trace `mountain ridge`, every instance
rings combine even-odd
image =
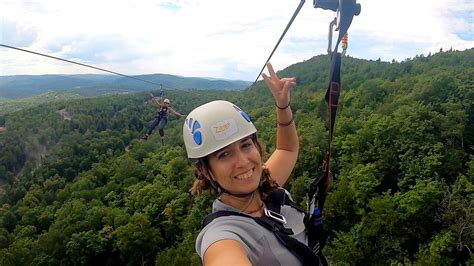
[[[58,92],[70,91],[76,89],[84,90],[84,94],[91,95],[95,90],[97,95],[110,94],[110,91],[131,92],[137,92],[158,89],[156,85],[124,77],[110,75],[90,74],[47,74],[43,75],[24,75],[0,76],[0,98],[15,99],[26,98],[53,91]],[[243,90],[251,84],[249,81],[194,77],[186,77],[168,74],[157,73],[131,76],[158,84],[163,84],[164,88],[175,89],[200,89],[223,90]]]

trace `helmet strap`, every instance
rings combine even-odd
[[[212,179],[209,179],[211,185],[216,191],[217,189],[218,194],[221,195],[224,191],[224,189],[217,183],[218,182]]]
[[[264,172],[269,170],[267,168],[265,164],[266,163],[262,163],[261,168],[262,166],[262,171],[259,184],[258,189],[260,189],[264,183],[265,182],[264,177]]]
[[[262,164],[262,172],[258,188],[259,189],[261,188],[265,180],[264,181],[263,175],[264,177],[264,172],[266,168],[265,164]]]

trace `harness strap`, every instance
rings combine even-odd
[[[342,90],[340,68],[341,70],[341,53],[334,52],[332,57],[331,68],[331,79],[328,88],[326,92],[325,99],[328,105],[329,119],[329,129],[328,146],[325,159],[322,164],[320,175],[311,183],[308,193],[308,210],[305,220],[305,224],[309,234],[308,245],[317,253],[324,248],[327,239],[323,223],[323,209],[329,188],[332,172],[331,174],[330,161],[332,154],[332,141],[334,132],[334,128],[338,107],[339,98]],[[314,209],[309,208],[314,205]]]
[[[274,234],[281,244],[288,248],[288,250],[292,253],[305,265],[328,265],[323,263],[322,254],[320,255],[315,254],[308,246],[294,238],[289,235],[293,235],[293,231],[289,228],[285,228],[282,224],[277,222],[272,219],[265,216],[261,217],[253,217],[246,214],[232,211],[218,211],[206,216],[203,222],[203,227],[204,227],[215,219],[219,217],[228,216],[237,216],[249,218],[254,220],[255,222],[274,233]]]
[[[266,216],[258,217],[254,217],[244,213],[229,211],[219,211],[210,214],[205,217],[202,227],[203,228],[217,218],[224,216],[239,216],[253,219],[258,224],[271,231],[279,241],[283,245],[301,261],[303,265],[328,265],[326,260],[321,252],[321,249],[313,250],[303,243],[290,236],[294,234],[291,228],[287,228],[280,222],[272,218]],[[304,210],[291,200],[283,189],[278,190],[273,192],[266,198],[265,202],[269,210],[279,213],[282,205],[288,205],[300,211],[304,212]]]
[[[323,209],[327,193],[329,188],[331,172],[330,169],[330,159],[332,155],[332,143],[334,128],[338,107],[339,98],[342,90],[340,69],[341,69],[341,53],[334,53],[332,58],[331,69],[331,79],[328,88],[326,92],[325,99],[328,104],[329,112],[329,127],[328,148],[325,159],[323,162],[321,169],[321,173],[318,178],[313,181],[308,192],[308,195],[310,199],[315,197],[317,202],[317,208],[322,211]]]
[[[357,0],[314,0],[313,4],[315,8],[327,9],[338,12],[338,18],[331,22],[329,44],[332,42],[332,26],[334,22],[338,24],[339,35],[333,51],[332,47],[328,47],[328,51],[331,55],[331,66],[330,75],[331,79],[328,88],[326,92],[325,99],[329,107],[329,129],[328,148],[325,159],[322,164],[322,173],[311,183],[308,193],[308,214],[312,216],[313,209],[322,212],[327,192],[329,187],[331,172],[330,168],[331,148],[335,121],[340,93],[342,88],[341,83],[341,53],[337,53],[339,43],[343,40],[343,54],[347,46],[347,32],[352,22],[354,16],[358,16],[361,11],[361,5],[357,3]]]
[[[269,210],[279,213],[280,213],[281,207],[283,205],[288,205],[296,209],[301,212],[305,212],[305,210],[298,205],[293,201],[290,198],[287,194],[284,189],[278,189],[267,196],[267,197],[264,201]]]

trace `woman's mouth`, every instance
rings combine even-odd
[[[254,170],[253,168],[248,171],[242,174],[236,176],[235,178],[240,180],[244,180],[250,178],[253,174]]]

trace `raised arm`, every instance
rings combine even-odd
[[[274,98],[276,107],[275,107],[277,114],[277,128],[276,149],[272,154],[265,164],[269,170],[274,180],[281,186],[285,184],[289,177],[296,163],[299,149],[299,142],[290,104],[290,89],[296,85],[296,78],[284,78],[280,79],[275,73],[271,64],[267,62],[267,66],[270,76],[263,73],[262,75]]]
[[[153,102],[160,108],[162,107],[162,105],[159,101],[154,95],[155,94],[151,93],[149,94]]]

